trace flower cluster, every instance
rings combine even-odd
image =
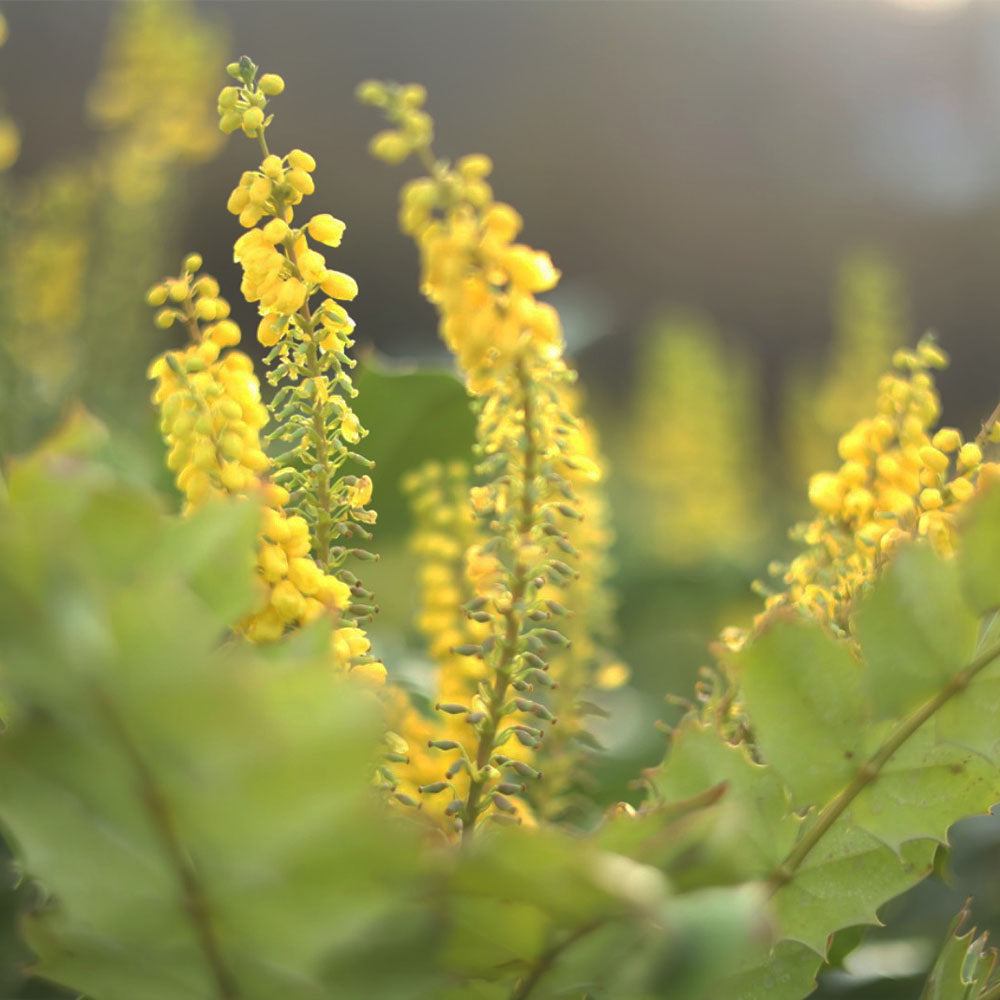
[[[315,189],[311,174],[316,165],[311,155],[297,148],[283,157],[269,152],[264,134],[272,117],[265,112],[269,97],[284,91],[284,81],[273,73],[257,77],[257,67],[245,57],[227,68],[240,85],[225,87],[219,97],[220,128],[227,133],[239,129],[259,141],[263,158],[258,170],[244,172],[227,205],[247,230],[235,243],[235,258],[243,267],[242,291],[248,301],[259,303],[260,319],[258,341],[267,348],[268,381],[279,387],[271,405],[278,424],[268,440],[285,444],[273,479],[291,492],[291,509],[309,524],[314,558],[324,572],[334,575],[351,588],[352,599],[344,610],[344,618],[354,623],[370,618],[374,610],[372,596],[343,564],[348,556],[372,559],[364,548],[348,547],[353,540],[368,541],[376,515],[368,507],[372,492],[371,477],[340,474],[347,460],[368,468],[372,464],[352,449],[366,433],[347,401],[356,394],[349,373],[355,362],[348,357],[354,323],[339,301],[354,299],[358,288],[351,276],[327,267],[324,255],[309,242],[338,247],[345,224],[326,212],[312,216],[304,225],[295,226],[295,207]],[[365,642],[360,631],[351,644],[352,656]]]
[[[152,287],[146,298],[157,309],[156,324],[163,329],[181,322],[190,334],[187,346],[166,352],[152,363],[149,374],[157,383],[153,398],[161,413],[161,429],[169,449],[167,462],[184,497],[187,513],[201,506],[213,497],[259,495],[264,503],[256,551],[255,574],[264,592],[260,606],[237,627],[253,642],[270,642],[328,612],[340,618],[353,599],[348,585],[321,570],[310,554],[309,527],[302,517],[288,513],[289,492],[267,478],[272,464],[262,449],[260,434],[269,419],[249,357],[236,348],[242,336],[214,277],[199,273],[201,258],[194,253],[185,258],[180,275]],[[348,626],[335,630],[332,642],[339,662],[345,664],[368,650],[357,650],[356,628]]]
[[[578,813],[577,805],[586,799],[576,793],[587,779],[588,765],[596,744],[588,729],[587,716],[600,711],[593,701],[595,692],[616,689],[627,683],[630,671],[609,649],[614,635],[614,602],[607,584],[613,569],[609,553],[614,539],[609,502],[603,484],[606,473],[595,430],[585,421],[579,420],[568,451],[587,460],[563,467],[562,472],[577,497],[578,516],[567,525],[566,537],[578,554],[574,577],[558,588],[549,582],[538,595],[558,608],[560,602],[573,611],[560,626],[568,644],[553,653],[549,671],[552,681],[549,704],[560,722],[546,738],[536,756],[537,766],[544,772],[540,781],[529,787],[531,801],[540,817],[563,820]],[[559,391],[563,407],[574,414],[582,411],[578,388],[565,384]]]
[[[642,555],[673,566],[691,566],[710,560],[735,564],[755,565],[765,531],[756,374],[744,358],[723,343],[718,331],[709,320],[694,314],[673,313],[652,325],[644,339],[628,436],[621,446],[627,461],[625,470],[633,486],[627,501],[635,506],[623,523],[639,525]]]
[[[476,752],[469,759],[470,787],[456,818],[469,833],[498,800],[515,810],[502,788],[517,782],[504,770],[514,767],[507,749],[513,742],[536,751],[542,744],[543,724],[557,721],[549,703],[527,696],[552,684],[550,668],[569,641],[559,622],[568,612],[562,598],[577,575],[578,546],[572,540],[582,514],[575,482],[598,482],[602,470],[584,445],[585,433],[566,388],[574,379],[563,358],[563,337],[557,312],[535,296],[552,288],[560,277],[547,254],[515,241],[523,222],[511,206],[495,201],[487,179],[493,166],[485,155],[466,156],[453,166],[434,157],[430,147],[433,124],[423,108],[424,88],[368,82],[359,87],[359,98],[382,109],[393,128],[374,137],[371,152],[390,163],[416,154],[429,174],[404,186],[399,221],[421,250],[421,289],[439,311],[441,337],[454,354],[477,412],[478,484],[470,490],[470,505],[482,524],[483,540],[467,548],[465,572],[473,597],[466,607],[473,620],[485,626],[483,639],[456,647],[457,652],[482,660],[484,679],[478,690],[479,704],[461,703],[454,710],[479,716]]]
[[[5,114],[0,114],[0,172],[7,170],[16,162],[20,152],[21,143],[20,132],[12,119]],[[0,47],[6,43],[9,31],[6,19],[0,13]]]
[[[420,608],[415,621],[435,668],[432,692],[435,714],[424,716],[404,696],[393,707],[393,729],[407,744],[407,760],[394,768],[392,785],[397,801],[410,805],[420,804],[421,815],[439,829],[452,832],[468,797],[473,762],[477,753],[481,730],[487,721],[487,699],[483,693],[490,679],[484,661],[464,654],[468,647],[480,643],[489,635],[489,623],[467,608],[475,601],[464,566],[466,553],[482,540],[480,526],[469,505],[469,472],[465,463],[455,462],[445,467],[432,462],[409,474],[404,481],[415,523],[410,546],[419,560]],[[523,792],[523,774],[522,780],[503,783],[485,808],[502,821],[534,822],[525,804],[506,797]],[[534,751],[516,742],[505,750],[513,766],[529,767]]]
[[[987,439],[996,440],[1000,432],[993,417],[974,441],[964,441],[960,431],[951,427],[934,428],[940,414],[940,405],[931,370],[947,366],[947,357],[929,336],[914,349],[896,351],[893,370],[878,380],[877,415],[860,421],[839,440],[838,450],[842,463],[837,471],[814,474],[809,483],[809,498],[817,516],[795,529],[794,536],[807,547],[786,566],[774,567],[787,588],[766,598],[766,612],[790,604],[843,636],[850,633],[850,614],[855,596],[870,582],[901,540],[925,536],[942,555],[954,552],[956,515],[984,480],[998,477],[1000,466],[984,461],[982,448]],[[740,634],[732,631],[723,637],[735,645],[742,641]]]
[[[907,330],[904,288],[901,276],[888,259],[873,250],[860,250],[847,255],[839,266],[834,291],[833,336],[822,379],[807,370],[793,372],[785,387],[781,425],[788,472],[785,480],[797,492],[815,470],[827,466],[836,453],[836,443],[844,428],[864,418],[874,408],[877,380],[890,365],[893,353],[911,340]]]
[[[223,45],[217,28],[200,20],[192,5],[174,2],[154,2],[128,5],[115,23],[100,77],[88,96],[89,111],[99,126],[119,136],[122,144],[108,164],[113,192],[127,202],[144,201],[158,197],[173,165],[180,161],[202,162],[218,150],[219,138],[203,100],[211,91],[216,55]]]

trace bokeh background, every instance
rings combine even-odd
[[[362,292],[352,309],[365,366],[358,408],[371,430],[368,453],[376,456],[380,563],[370,577],[384,610],[374,631],[379,651],[405,681],[419,687],[427,669],[410,623],[415,604],[401,476],[421,457],[464,455],[471,432],[460,387],[440,377],[402,396],[390,373],[408,367],[448,371],[433,311],[418,294],[415,250],[396,228],[396,191],[411,168],[389,169],[366,154],[377,117],[352,99],[356,83],[372,76],[426,84],[442,157],[485,151],[495,161],[494,189],[523,213],[527,242],[550,251],[564,278],[553,295],[609,462],[615,515],[619,651],[633,673],[631,686],[605,696],[613,717],[600,733],[609,749],[603,785],[609,800],[631,794],[625,779],[663,754],[654,722],[678,717],[665,692],[689,695],[712,638],[759,607],[750,585],[791,550],[786,529],[804,514],[807,476],[835,462],[836,436],[872,408],[876,380],[895,350],[932,328],[954,361],[940,381],[947,423],[973,431],[1000,395],[1000,4],[921,2],[456,2],[452,0],[152,4],[34,0],[4,5],[11,36],[0,54],[0,212],[0,453],[27,449],[79,399],[135,441],[136,455],[160,458],[143,370],[151,357],[172,343],[171,333],[155,330],[141,296],[189,250],[200,250],[249,331],[256,321],[240,299],[231,246],[239,226],[224,206],[230,190],[256,153],[239,133],[224,141],[215,128],[214,105],[224,63],[245,52],[287,82],[270,135],[275,148],[306,148],[318,159],[314,205],[349,222],[336,266],[357,277]],[[896,906],[908,914],[888,947],[875,935],[850,969],[827,977],[823,995],[911,997],[929,946],[973,887],[976,920],[1000,929],[1000,856],[994,824],[986,818],[963,824],[949,868],[954,887],[932,882]]]

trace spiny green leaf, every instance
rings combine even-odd
[[[965,595],[972,609],[980,614],[1000,608],[1000,565],[997,560],[1000,555],[1000,490],[995,483],[970,505],[958,557],[959,572]]]
[[[934,725],[922,727],[902,745],[883,767],[876,779],[858,795],[851,808],[853,821],[897,851],[905,841],[929,836],[944,844],[948,829],[958,818],[987,812],[1000,798],[1000,771],[980,756],[955,745],[937,742]],[[874,731],[873,736],[887,736],[887,728],[883,726]]]
[[[716,996],[744,1000],[800,1000],[812,992],[822,961],[814,950],[797,941],[785,940],[779,942],[771,952],[747,961],[742,969],[719,984]]]
[[[367,780],[378,733],[372,703],[332,676],[329,663],[302,643],[262,658],[243,642],[217,645],[228,623],[229,593],[242,591],[255,520],[239,509],[201,512],[179,527],[129,500],[111,504],[124,535],[146,532],[157,573],[124,578],[113,532],[82,533],[78,527],[93,509],[90,499],[115,493],[113,484],[69,477],[57,482],[65,496],[49,507],[34,505],[34,491],[21,492],[0,514],[0,606],[13,594],[24,616],[0,631],[4,694],[12,705],[8,730],[0,741],[1,819],[13,838],[21,865],[51,892],[51,902],[29,921],[29,940],[39,954],[39,972],[102,1000],[215,1000],[219,995],[316,1000],[329,995],[322,981],[393,908],[407,899],[415,872],[415,841],[378,809]],[[176,544],[178,538],[212,540],[207,554]],[[349,996],[367,996],[364,983],[342,981],[337,988]],[[25,561],[46,586],[22,586]],[[217,565],[207,577],[198,571],[214,550]],[[31,522],[28,536],[14,529]]]
[[[489,979],[509,976],[513,969],[522,968],[543,952],[549,921],[543,911],[532,905],[503,899],[463,896],[454,901],[450,914],[451,932],[446,941],[442,958],[448,967],[459,973]]]
[[[935,845],[931,840],[911,841],[903,845],[899,855],[868,833],[841,819],[807,857],[791,881],[777,892],[773,901],[781,937],[800,941],[825,957],[829,937],[840,928],[860,924],[878,924],[877,908],[923,879],[932,869]]]
[[[791,847],[797,835],[799,820],[790,813],[787,791],[771,770],[750,760],[746,748],[725,743],[716,731],[692,716],[684,720],[674,731],[668,756],[655,778],[656,789],[668,801],[688,799],[721,782],[725,783],[723,794],[725,803],[732,803],[738,813],[732,818],[739,826],[740,836],[752,859],[751,877],[768,877]]]
[[[928,977],[920,1000],[976,1000],[988,986],[995,985],[993,976],[997,960],[997,951],[986,948],[987,934],[983,934],[977,938],[975,926],[969,926],[971,898],[951,923],[945,942]]]
[[[821,802],[848,784],[860,762],[869,712],[863,692],[862,666],[854,659],[844,643],[836,641],[817,626],[796,622],[777,622],[740,654],[740,680],[756,737],[764,757],[790,788],[794,807],[800,808]]]
[[[897,717],[938,692],[973,656],[978,628],[978,618],[962,601],[956,562],[941,560],[929,546],[919,544],[905,547],[866,597],[854,619],[855,631],[861,645],[867,668],[866,674],[876,719]]]
[[[365,454],[375,462],[377,479],[377,505],[379,513],[379,534],[383,539],[406,530],[408,506],[399,485],[405,473],[426,460],[448,461],[454,459],[469,460],[475,436],[475,423],[469,407],[468,394],[456,377],[444,371],[391,371],[366,362],[354,377],[359,394],[352,405],[363,426],[378,429],[365,440]]]

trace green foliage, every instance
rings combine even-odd
[[[804,982],[819,969],[832,935],[844,927],[877,922],[878,908],[932,871],[936,845],[946,841],[949,826],[964,816],[987,811],[1000,797],[1000,776],[989,758],[996,741],[996,714],[1000,709],[1000,644],[989,619],[980,627],[978,614],[993,606],[1000,547],[1000,500],[994,492],[976,505],[966,531],[976,545],[965,544],[957,560],[943,559],[921,544],[902,551],[864,598],[855,614],[856,634],[851,642],[835,638],[818,626],[780,617],[738,656],[735,670],[742,707],[753,735],[755,760],[694,717],[683,722],[674,735],[671,752],[655,783],[664,796],[690,795],[725,781],[728,794],[743,812],[748,848],[769,888],[779,944],[768,961],[732,980],[727,996],[805,996]]]
[[[377,532],[380,541],[402,535],[409,523],[408,506],[400,486],[403,475],[425,461],[468,460],[476,433],[466,390],[454,375],[441,371],[393,370],[370,361],[360,364],[354,380],[359,393],[352,405],[362,423],[377,428],[365,441],[365,452],[375,464],[376,504],[379,515]]]
[[[1000,979],[997,975],[997,950],[987,948],[987,933],[976,936],[976,927],[968,927],[970,899],[965,906],[955,918],[950,926],[947,938],[932,968],[920,1000],[976,1000],[987,995],[996,996],[995,992],[1000,986]]]
[[[758,946],[763,927],[759,887],[742,885],[752,873],[733,848],[733,807],[713,793],[632,817],[624,810],[586,838],[557,831],[493,828],[462,852],[429,853],[403,814],[390,814],[368,779],[376,758],[378,700],[330,674],[322,629],[270,648],[254,648],[228,634],[227,623],[253,599],[248,582],[258,512],[251,503],[210,506],[178,522],[117,454],[95,422],[82,417],[38,455],[13,467],[0,517],[0,657],[7,728],[0,743],[0,817],[22,873],[44,885],[45,902],[23,920],[39,975],[101,999],[319,997],[559,996],[583,982],[595,997],[707,997],[720,970],[732,970]]]
[[[377,723],[370,701],[344,684],[334,685],[319,644],[299,643],[269,657],[223,637],[234,607],[248,603],[248,564],[258,517],[253,506],[209,508],[188,522],[168,522],[150,495],[114,480],[107,469],[79,457],[61,456],[15,468],[10,481],[11,503],[0,528],[0,606],[5,697],[11,706],[0,758],[5,788],[1,813],[26,872],[40,874],[51,900],[26,926],[42,974],[98,997],[323,996],[328,968],[357,945],[413,872],[413,855],[393,825],[377,822],[367,780]]]

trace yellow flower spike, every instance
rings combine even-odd
[[[496,737],[504,732],[503,756],[509,756],[514,738],[523,749],[537,750],[539,726],[554,715],[543,701],[510,696],[510,689],[524,690],[547,663],[577,693],[590,682],[590,664],[561,656],[568,640],[558,611],[573,584],[584,575],[574,568],[586,544],[604,544],[581,534],[583,494],[600,476],[599,464],[586,452],[588,435],[570,387],[573,377],[562,356],[562,336],[554,313],[540,308],[533,295],[553,287],[560,276],[546,253],[509,242],[521,221],[514,210],[493,204],[491,189],[479,177],[464,176],[433,155],[430,145],[434,122],[418,106],[424,98],[418,88],[367,84],[359,92],[362,99],[383,107],[391,128],[376,135],[369,146],[374,156],[395,164],[414,152],[432,175],[406,185],[401,196],[400,222],[419,245],[422,266],[421,289],[439,311],[441,337],[453,352],[470,394],[477,398],[477,436],[486,483],[476,502],[494,537],[490,551],[473,541],[465,550],[466,580],[479,610],[473,611],[474,639],[453,646],[456,655],[481,664],[485,694],[476,698],[475,716],[486,720],[475,734],[474,755],[482,768],[471,776],[454,819],[468,836],[483,818],[492,814],[503,767],[485,767],[501,749]],[[558,779],[538,796],[549,804],[563,792],[561,767],[553,767]],[[548,644],[536,649],[535,622],[543,622]],[[443,608],[428,608],[422,618],[439,626]],[[473,174],[487,165],[475,159],[465,165]],[[594,558],[585,568],[600,573],[601,559]],[[526,728],[509,728],[519,718]]]
[[[317,604],[338,609],[344,628],[355,628],[375,612],[371,597],[344,562],[365,552],[357,545],[368,540],[375,515],[367,506],[371,498],[371,478],[341,475],[346,461],[371,465],[351,450],[366,433],[347,403],[353,392],[344,355],[350,348],[353,323],[330,296],[353,298],[358,287],[351,277],[328,269],[323,255],[309,245],[309,238],[336,247],[345,225],[326,212],[314,216],[303,230],[293,229],[293,206],[314,193],[316,161],[308,152],[295,148],[282,158],[268,149],[268,98],[283,91],[285,83],[273,73],[257,78],[258,68],[245,56],[229,71],[239,83],[236,98],[219,99],[221,111],[242,108],[244,131],[256,139],[261,151],[260,171],[245,171],[229,203],[248,231],[235,241],[234,256],[243,268],[242,292],[249,302],[257,302],[261,317],[257,332],[258,341],[268,349],[269,379],[278,389],[276,406],[284,422],[269,434],[268,442],[283,442],[286,454],[296,460],[273,472],[274,481],[287,489],[288,518],[276,539],[290,561],[290,584],[299,596],[297,600],[286,586],[277,591],[282,613],[307,621],[317,614]],[[349,644],[357,668],[370,660],[367,639]],[[302,425],[323,430],[302,438]],[[318,568],[319,576],[308,568],[303,558]],[[247,450],[241,460],[249,461],[254,449]]]
[[[962,444],[959,432],[953,428],[932,428],[941,408],[929,368],[938,366],[945,356],[926,338],[915,351],[898,351],[893,364],[907,374],[887,374],[878,380],[877,418],[861,421],[841,438],[841,454],[847,459],[839,474],[821,473],[811,478],[809,496],[819,516],[795,529],[792,535],[807,546],[783,574],[784,592],[771,595],[754,628],[762,627],[770,614],[788,605],[830,628],[836,636],[851,638],[851,614],[857,594],[877,576],[888,557],[903,540],[924,535],[943,557],[954,553],[956,514],[993,475],[983,462],[979,442]],[[947,481],[952,453],[959,475]],[[994,425],[988,423],[979,437],[986,438]],[[865,482],[859,482],[862,468],[867,469]]]
[[[169,290],[178,307],[167,311],[172,319],[181,318],[192,336],[187,348],[167,352],[150,365],[150,376],[158,382],[154,398],[161,407],[161,424],[169,448],[168,463],[185,498],[185,511],[192,511],[217,495],[246,495],[261,491],[269,505],[262,510],[256,572],[263,592],[262,605],[236,626],[254,642],[278,640],[288,628],[298,627],[316,614],[306,599],[324,577],[319,567],[309,558],[308,527],[301,518],[289,517],[284,508],[290,497],[286,490],[261,478],[271,467],[261,447],[260,433],[268,419],[249,357],[231,349],[241,340],[238,326],[229,319],[203,327],[202,302],[216,303],[218,284],[211,276],[195,274],[201,260],[197,254],[184,260],[183,278],[170,279],[154,288],[154,302]]]

